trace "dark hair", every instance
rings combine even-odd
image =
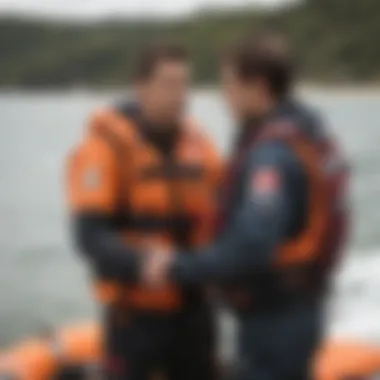
[[[151,76],[158,65],[164,62],[173,62],[171,61],[180,62],[185,62],[188,58],[187,52],[184,47],[178,44],[171,43],[161,43],[147,46],[143,48],[137,58],[134,70],[133,77],[134,81],[140,81],[148,79]]]
[[[224,62],[233,66],[239,78],[247,82],[261,77],[267,82],[271,92],[278,98],[285,96],[289,92],[293,79],[294,70],[293,63],[293,57],[286,42],[281,36],[268,34],[254,39],[245,39],[228,50],[224,58]]]

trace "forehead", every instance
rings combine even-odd
[[[226,62],[221,65],[221,73],[224,78],[230,80],[238,80],[238,78],[235,67],[230,63]]]
[[[157,63],[157,64],[153,73],[153,77],[171,75],[176,75],[185,76],[189,73],[190,67],[188,62],[184,60],[177,60],[171,59],[173,60],[167,59],[169,60],[163,60]]]

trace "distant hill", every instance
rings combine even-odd
[[[232,12],[203,11],[192,17],[181,21],[123,20],[81,24],[59,23],[51,21],[35,21],[16,19],[0,19],[0,86],[44,87],[49,86],[95,85],[104,86],[125,84],[130,78],[132,64],[140,46],[151,39],[174,38],[187,46],[194,60],[195,78],[198,83],[210,83],[216,79],[218,56],[224,45],[242,35],[246,35],[260,29],[274,28],[287,34],[294,43],[299,54],[301,71],[304,78],[317,81],[358,82],[380,80],[380,0],[308,0],[297,6],[273,10],[246,9]]]

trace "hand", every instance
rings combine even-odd
[[[141,280],[144,285],[151,288],[158,288],[167,285],[168,279],[168,270],[173,258],[169,251],[155,250],[149,253],[146,258],[143,264],[141,272]]]

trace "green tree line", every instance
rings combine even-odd
[[[204,9],[186,19],[176,20],[112,20],[93,23],[75,23],[5,18],[0,19],[0,86],[13,86],[34,87],[83,85],[118,86],[128,82],[136,55],[142,45],[153,40],[174,39],[184,44],[188,49],[193,60],[195,79],[198,83],[212,83],[217,77],[218,58],[223,48],[240,36],[248,36],[264,29],[275,30],[287,35],[294,44],[302,77],[312,81],[369,82],[380,80],[380,45],[377,40],[380,36],[380,0],[306,0],[296,5],[268,10],[247,8],[231,12],[222,12]]]

